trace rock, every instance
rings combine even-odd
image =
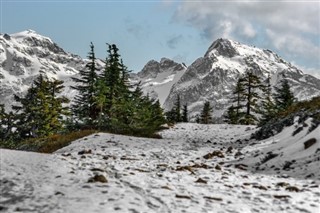
[[[314,138],[312,138],[310,139],[305,142],[304,143],[304,149],[307,149],[316,143],[318,141]]]
[[[83,150],[78,152],[78,155],[88,154],[92,154],[92,150],[91,149],[89,150]]]
[[[251,187],[256,188],[261,190],[265,190],[266,192],[267,188],[267,187],[260,185],[254,185]]]
[[[294,186],[290,186],[286,188],[287,191],[296,192],[300,192],[300,188],[299,190],[298,188]]]
[[[63,195],[65,194],[59,191],[57,191],[56,193],[55,191],[55,195]]]
[[[276,186],[281,187],[286,187],[290,185],[289,183],[284,182],[280,182],[276,184]]]
[[[201,178],[199,178],[194,182],[196,183],[200,183],[207,184],[207,181]]]
[[[219,150],[215,150],[217,151],[213,151],[212,153],[209,153],[203,156],[203,158],[208,159],[210,159],[214,157],[224,158],[225,157],[223,153]]]
[[[161,186],[162,189],[166,189],[172,191],[172,189],[168,186]]]
[[[222,198],[207,196],[202,197],[205,199],[219,201],[223,201],[223,199]]]
[[[186,195],[182,195],[176,194],[175,198],[176,196],[176,198],[185,199],[191,199],[191,196]]]
[[[92,171],[103,172],[105,171],[99,168],[93,168],[89,170],[91,170]]]
[[[274,198],[279,199],[287,199],[292,197],[289,195],[274,195]]]
[[[234,157],[237,158],[241,156],[242,155],[244,155],[239,151],[235,153]]]
[[[91,183],[96,182],[107,183],[108,182],[105,176],[101,175],[95,175],[95,176],[89,179],[88,182]]]
[[[242,170],[247,171],[247,168],[248,166],[244,164],[235,164],[235,168]]]
[[[229,148],[228,146],[226,153],[232,153],[233,149],[233,147],[231,145]]]
[[[222,167],[217,164],[215,167],[216,170],[221,170],[219,171],[223,170],[220,168]]]

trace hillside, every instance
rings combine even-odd
[[[71,90],[70,85],[72,85],[71,77],[77,75],[79,71],[85,67],[87,60],[83,59],[79,56],[66,52],[53,41],[49,38],[41,35],[31,30],[28,30],[10,35],[6,34],[0,34],[0,104],[5,104],[8,108],[8,104],[13,103],[13,94],[21,95],[23,93],[29,88],[33,81],[41,72],[45,74],[50,78],[56,78],[64,81],[65,89],[63,94],[72,99],[75,95],[75,91]],[[98,64],[102,66],[102,62],[99,59]]]
[[[210,101],[214,107],[214,113],[216,117],[220,117],[229,105],[231,92],[239,76],[243,74],[246,70],[251,69],[264,80],[270,74],[273,86],[277,86],[284,76],[289,82],[296,97],[300,100],[309,99],[320,94],[320,80],[304,72],[286,61],[270,50],[265,50],[226,39],[218,39],[212,43],[204,55],[196,60],[189,66],[175,62],[171,59],[163,58],[159,61],[152,60],[148,62],[140,72],[131,74],[131,82],[136,83],[140,82],[144,93],[154,98],[158,98],[165,110],[171,109],[178,94],[180,94],[182,104],[188,104],[191,117],[198,113],[206,100]],[[85,67],[87,60],[67,52],[57,45],[54,41],[31,30],[18,33],[9,35],[5,34],[0,34],[0,104],[6,104],[7,109],[12,102],[13,94],[21,94],[25,92],[37,75],[42,72],[51,77],[57,78],[65,81],[65,90],[63,94],[72,99],[76,92],[69,88],[73,83],[70,79]],[[103,68],[104,62],[98,58],[97,63],[99,69]]]
[[[78,140],[52,154],[44,154],[0,149],[1,161],[0,210],[11,212],[123,212],[188,212],[228,212],[318,212],[320,200],[320,170],[318,161],[314,157],[319,147],[319,127],[307,135],[306,129],[295,136],[291,136],[294,126],[290,126],[272,138],[261,141],[250,139],[251,134],[256,131],[256,127],[251,126],[183,124],[178,125],[160,133],[164,139],[151,139],[132,137],[103,133],[94,134]],[[281,157],[262,163],[269,151],[279,153]],[[316,143],[306,149],[302,143],[311,138],[315,138]],[[287,167],[281,163],[286,161],[295,162]],[[254,170],[256,163],[260,163],[260,170]],[[275,165],[278,169],[270,165]]]

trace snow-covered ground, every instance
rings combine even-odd
[[[256,130],[253,126],[181,124],[162,132],[163,139],[149,139],[102,133],[92,135],[79,140],[51,155],[0,149],[1,168],[0,189],[0,212],[112,212],[149,213],[156,212],[163,213],[170,212],[174,213],[185,212],[195,213],[208,212],[311,212],[318,213],[320,209],[319,172],[311,178],[294,178],[281,172],[265,174],[259,170],[255,172],[244,161],[249,158],[248,164],[259,160],[252,156],[258,149],[262,153],[272,145],[281,144],[285,146],[289,140],[298,137],[303,139],[302,132],[293,137],[284,131],[273,138],[271,143],[267,144],[270,139],[260,142],[249,140],[250,135]],[[297,138],[295,148],[288,148],[289,155],[305,150]],[[311,137],[316,138],[316,143],[307,149],[315,151],[319,145],[320,137],[315,133]],[[286,149],[282,147],[283,157],[287,158]],[[319,168],[319,164],[314,164],[311,169]],[[283,134],[288,135],[285,139]]]

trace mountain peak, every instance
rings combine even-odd
[[[33,30],[29,29],[27,30],[12,34],[10,36],[18,40],[19,41],[23,41],[33,39],[33,40],[35,39],[40,41],[44,41],[52,43],[54,43],[50,38],[42,35]]]
[[[225,56],[231,58],[239,54],[236,49],[233,45],[234,42],[232,40],[224,38],[219,38],[213,42],[207,51],[205,55],[205,57],[207,57],[213,54],[216,55],[220,55]]]

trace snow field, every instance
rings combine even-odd
[[[1,160],[1,188],[0,208],[8,212],[28,211],[43,212],[144,212],[148,213],[155,212],[191,212],[311,212],[318,212],[320,199],[319,186],[319,181],[312,179],[297,179],[287,176],[274,174],[252,173],[249,166],[240,164],[239,160],[253,152],[255,145],[250,146],[252,150],[245,150],[247,146],[254,142],[249,140],[249,136],[257,129],[253,126],[211,125],[189,124],[179,124],[174,127],[160,133],[164,139],[151,139],[132,137],[103,133],[96,134],[80,139],[51,155],[5,150],[0,150]],[[102,175],[107,178],[107,182],[88,182],[93,176]],[[291,190],[286,189],[291,186]]]

